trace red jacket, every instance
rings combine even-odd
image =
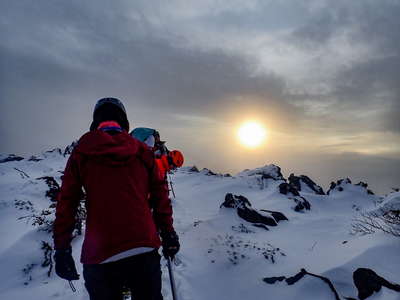
[[[167,172],[171,170],[171,168],[169,164],[167,155],[163,155],[160,157],[155,159],[159,172],[161,178],[165,179],[166,177]]]
[[[54,241],[56,249],[68,248],[71,242],[77,208],[81,197],[82,186],[86,193],[86,203],[87,213],[85,237],[82,249],[81,262],[85,264],[94,264],[99,263],[116,254],[137,247],[152,247],[157,248],[161,245],[158,231],[173,231],[172,209],[167,188],[164,181],[160,176],[152,153],[147,146],[124,132],[113,135],[97,130],[84,134],[67,162],[56,210],[56,219],[54,225]]]

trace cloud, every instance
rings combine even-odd
[[[146,125],[163,129],[166,138],[186,151],[193,161],[207,162],[220,168],[236,168],[241,164],[260,162],[266,158],[282,157],[283,162],[307,149],[315,148],[329,154],[366,148],[388,156],[399,152],[399,146],[394,146],[400,131],[399,72],[400,68],[399,3],[392,1],[295,1],[195,1],[191,3],[178,1],[46,1],[35,2],[22,0],[0,2],[2,35],[0,42],[0,133],[2,140],[0,151],[30,153],[49,147],[67,144],[88,129],[94,102],[104,96],[120,97],[126,105],[132,126]],[[271,145],[269,150],[252,155],[236,152],[235,145],[225,153],[232,140],[231,132],[238,121],[250,117],[257,118],[265,122],[275,136],[281,135],[282,145]],[[212,159],[205,154],[216,150],[222,153],[214,153]],[[388,145],[383,151],[380,145]]]
[[[326,89],[315,92],[311,89],[305,89],[299,94],[292,97],[298,101],[308,101],[311,107],[322,102],[328,103],[320,116],[324,119],[330,119],[341,120],[341,124],[353,130],[356,128],[360,131],[389,131],[400,133],[400,123],[397,117],[400,113],[400,35],[398,31],[393,29],[400,27],[400,4],[392,1],[381,1],[379,4],[373,1],[356,2],[340,1],[322,7],[302,26],[292,31],[291,44],[305,49],[315,56],[315,64],[326,61],[330,57],[337,58],[329,60],[331,64],[336,64],[331,69],[320,77]],[[349,51],[345,50],[350,46]]]
[[[45,131],[48,124],[42,123],[43,113],[52,108],[52,116],[46,116],[47,123],[63,122],[67,125],[72,118],[81,131],[88,121],[76,120],[81,114],[75,115],[73,111],[87,111],[95,100],[106,95],[120,96],[131,109],[136,120],[135,112],[151,109],[151,119],[166,119],[169,113],[193,114],[221,119],[231,111],[236,115],[239,110],[252,112],[256,111],[264,117],[273,118],[284,113],[290,121],[285,126],[293,124],[301,110],[286,101],[284,79],[271,72],[256,73],[257,61],[248,56],[229,53],[216,49],[207,49],[188,47],[183,39],[154,27],[138,8],[122,2],[107,10],[108,4],[104,3],[90,5],[79,1],[57,5],[51,1],[36,3],[22,1],[11,3],[1,21],[5,25],[4,38],[0,43],[2,61],[0,77],[3,87],[1,95],[2,126],[25,128],[34,123],[39,125],[31,129],[37,144],[45,140],[39,133]],[[19,139],[27,141],[21,130],[16,132],[13,139],[5,141],[4,145],[11,145]],[[58,132],[46,135],[46,139],[60,141],[62,130],[61,124]],[[6,117],[11,111],[18,112],[23,118]],[[21,9],[28,13],[21,14]]]

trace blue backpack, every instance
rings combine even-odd
[[[165,145],[165,141],[160,141],[160,136],[158,131],[154,129],[142,127],[138,127],[133,130],[130,134],[132,137],[137,139],[142,142],[146,143],[149,147],[151,147],[156,155],[157,156],[170,153],[169,152],[169,151]]]
[[[150,136],[153,136],[154,138],[158,137],[159,139],[159,133],[154,129],[142,127],[138,127],[131,131],[130,135],[135,138],[141,141],[141,142],[145,142]]]

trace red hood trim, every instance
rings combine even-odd
[[[117,122],[113,121],[107,121],[100,123],[100,124],[97,129],[101,129],[107,127],[115,127],[119,128],[123,129],[122,128]]]

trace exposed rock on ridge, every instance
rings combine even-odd
[[[231,208],[236,209],[238,216],[246,221],[251,223],[255,226],[262,227],[268,230],[268,226],[277,226],[277,223],[283,220],[288,220],[286,216],[283,213],[274,211],[262,210],[268,214],[265,214],[256,210],[251,207],[251,204],[247,198],[243,196],[239,195],[234,195],[230,193],[225,195],[225,200],[220,207]]]
[[[323,189],[307,176],[305,175],[296,176],[292,173],[288,178],[289,184],[290,185],[295,188],[299,191],[302,191],[302,185],[306,185],[306,186],[317,194],[321,195],[325,195]]]

